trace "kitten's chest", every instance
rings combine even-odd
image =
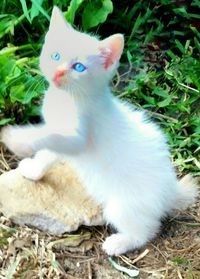
[[[57,125],[63,123],[74,123],[78,121],[78,115],[77,108],[75,104],[71,98],[69,97],[67,93],[63,92],[58,92],[58,94],[55,93],[57,92],[48,91],[45,96],[43,103],[42,112],[43,117],[46,123],[53,124]]]

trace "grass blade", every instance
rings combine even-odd
[[[50,21],[50,17],[40,4],[37,3],[39,2],[35,0],[31,0],[31,1],[35,6],[35,8],[36,6],[38,10],[46,17],[48,21]]]

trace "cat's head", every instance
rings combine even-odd
[[[116,68],[123,50],[124,42],[123,35],[119,34],[114,35],[102,40],[88,34],[82,33],[74,29],[65,19],[60,10],[54,6],[51,18],[50,26],[45,38],[45,43],[44,43],[40,58],[40,67],[49,83],[61,89],[64,89],[75,92],[79,89],[85,91],[100,88],[106,84],[111,77],[113,72]]]

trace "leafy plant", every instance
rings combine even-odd
[[[31,117],[39,114],[39,110],[38,103],[45,88],[44,79],[40,75],[40,73],[36,66],[37,62],[37,58],[30,58],[26,57],[20,58],[14,56],[12,50],[14,51],[18,48],[9,47],[6,51],[2,51],[2,54],[0,54],[0,66],[1,70],[0,83],[0,125],[4,125],[10,123],[15,123],[24,122],[28,121]]]
[[[113,5],[111,0],[103,0],[99,1],[99,0],[88,2],[84,9],[82,16],[82,24],[84,29],[87,30],[100,24],[101,23],[105,22],[106,19],[109,13],[112,13],[113,9]]]

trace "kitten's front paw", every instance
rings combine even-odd
[[[9,150],[15,154],[20,157],[26,157],[34,155],[32,154],[34,153],[30,143],[31,139],[28,139],[24,138],[23,131],[17,126],[7,126],[2,129],[0,136],[0,141],[4,143],[8,148]]]
[[[117,256],[121,254],[125,253],[133,248],[132,246],[133,246],[129,237],[123,234],[119,233],[115,234],[114,234],[106,238],[105,242],[104,242],[102,247],[103,249],[108,255],[113,256]]]
[[[29,158],[25,158],[19,163],[18,168],[19,171],[21,175],[28,179],[36,181],[40,180],[44,175],[44,170],[40,164],[34,159]]]

